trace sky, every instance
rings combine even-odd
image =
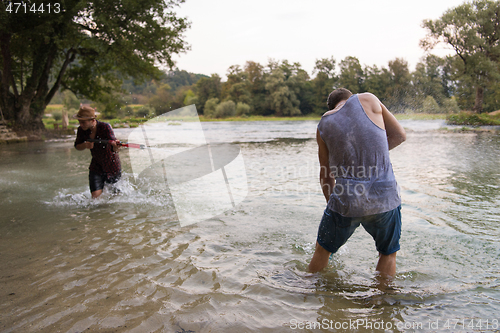
[[[341,60],[348,56],[353,56],[358,58],[362,66],[370,66],[387,67],[390,60],[401,57],[408,62],[411,71],[426,53],[419,45],[419,41],[426,35],[426,31],[422,26],[423,19],[438,19],[446,10],[463,4],[465,0],[351,0],[347,1],[329,0],[256,0],[249,1],[227,0],[187,0],[174,10],[180,16],[187,17],[192,24],[185,34],[185,39],[192,49],[173,57],[178,68],[190,72],[209,75],[217,73],[225,80],[228,68],[233,65],[244,66],[247,61],[255,61],[266,67],[270,59],[281,61],[287,60],[291,63],[297,62],[312,76],[316,60],[333,57],[337,62],[337,69]],[[431,52],[437,55],[442,56],[453,53],[443,45]]]

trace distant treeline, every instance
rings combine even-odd
[[[154,80],[138,85],[130,80],[123,81],[123,92],[110,97],[108,102],[98,106],[107,118],[126,116],[132,113],[144,117],[159,115],[186,105],[195,104],[199,113],[208,117],[244,116],[249,115],[282,116],[319,115],[327,111],[326,100],[329,93],[336,87],[345,87],[354,93],[365,92],[372,92],[394,113],[414,112],[433,113],[447,113],[473,109],[475,92],[464,82],[452,78],[457,77],[452,58],[441,58],[430,54],[417,64],[414,71],[410,71],[408,64],[405,60],[398,58],[389,62],[387,67],[369,66],[362,66],[356,57],[349,56],[338,63],[333,57],[317,60],[313,71],[310,76],[297,62],[292,64],[286,60],[280,61],[270,60],[266,66],[249,60],[243,67],[237,65],[231,66],[227,72],[227,80],[223,82],[220,76],[214,73],[210,76],[190,73],[177,69],[167,72],[158,80]],[[489,112],[499,109],[500,85],[496,84],[486,88],[484,94],[484,111]],[[143,108],[132,110],[130,104],[142,104]]]

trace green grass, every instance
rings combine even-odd
[[[221,121],[290,121],[313,120],[320,120],[322,117],[314,115],[310,116],[285,117],[265,116],[260,116],[254,115],[243,117],[238,117],[216,118],[207,118],[202,115],[199,116],[200,121],[208,122]]]
[[[446,119],[447,115],[448,114],[437,114],[417,113],[403,113],[399,114],[395,114],[396,119],[401,120],[442,120]]]
[[[217,118],[206,118],[201,114],[198,119],[203,122],[230,121],[293,121],[310,120],[319,121],[322,117],[318,115],[310,115],[294,117],[259,116],[255,115],[239,117]],[[450,119],[455,122],[458,116],[460,119],[465,118],[460,114],[435,114],[413,113],[401,113],[394,116],[399,120],[428,120],[447,119],[449,124],[454,124],[456,123],[450,123]],[[145,122],[150,120],[150,118],[126,117],[122,119],[99,119],[99,120],[110,123],[114,128],[127,127],[136,127]],[[64,107],[63,105],[53,104],[52,105],[48,105],[45,111],[47,113],[51,113],[55,111],[62,111]],[[53,127],[55,121],[51,118],[45,118],[44,121],[45,126]],[[142,105],[128,105],[135,111],[144,106]],[[472,123],[465,122],[461,123],[457,122],[458,125],[467,125],[480,124],[476,121]],[[78,125],[77,121],[71,118],[74,115],[69,115],[70,117],[70,125]],[[483,124],[490,124],[489,120],[488,122]]]
[[[496,125],[500,125],[500,115],[492,116],[486,113],[480,114],[473,113],[467,112],[463,112],[456,114],[452,114],[447,117],[447,125],[462,125],[475,126]]]
[[[48,104],[45,110],[45,113],[51,113],[55,111],[62,111],[64,108],[65,107],[61,104],[50,104],[49,106]]]

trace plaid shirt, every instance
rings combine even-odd
[[[99,174],[106,174],[108,178],[117,175],[121,172],[121,164],[118,153],[113,151],[111,144],[104,144],[94,143],[94,147],[91,151],[92,158],[89,170]],[[107,123],[97,121],[96,128],[96,134],[95,139],[110,140],[116,140],[112,127]],[[91,130],[89,129],[85,131],[78,127],[76,140],[74,144],[75,146],[86,141],[86,140],[90,138]]]

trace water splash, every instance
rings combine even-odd
[[[70,189],[61,189],[51,200],[43,202],[47,205],[57,207],[66,207],[85,208],[99,206],[106,204],[115,204],[120,203],[138,205],[142,206],[147,205],[153,207],[163,207],[172,205],[172,200],[169,192],[161,186],[158,186],[153,179],[143,177],[135,180],[133,174],[127,173],[123,173],[121,178],[116,184],[106,184],[100,197],[96,199],[92,199],[89,189],[79,193],[75,193]]]

